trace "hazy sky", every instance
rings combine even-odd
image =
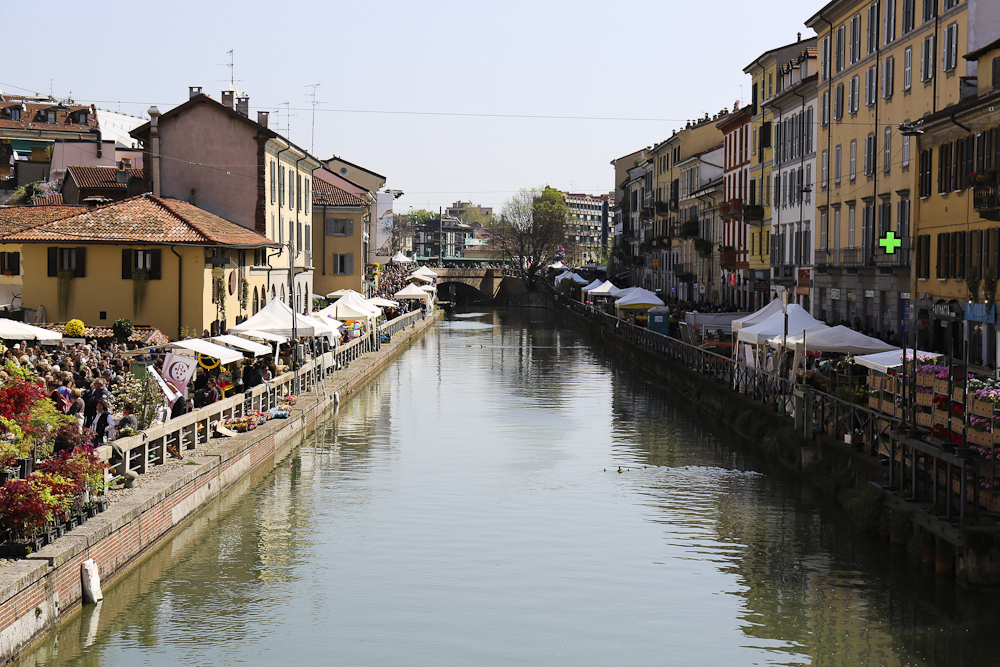
[[[250,97],[252,119],[259,109],[271,110],[271,125],[324,160],[335,154],[387,176],[387,186],[405,191],[395,210],[444,207],[459,199],[499,208],[516,189],[547,184],[559,189],[599,194],[614,189],[612,159],[667,138],[687,121],[749,99],[749,79],[741,70],[761,53],[811,33],[802,23],[825,3],[782,0],[764,4],[735,0],[621,2],[520,0],[491,3],[446,0],[361,2],[176,0],[167,3],[96,1],[61,4],[50,13],[31,3],[4,3],[3,18],[9,32],[23,37],[0,72],[0,91],[49,94],[141,116],[154,103],[162,112],[185,101],[189,85],[199,85],[215,99],[230,84],[229,49],[234,51],[236,85]],[[315,139],[313,144],[310,84],[316,84]]]

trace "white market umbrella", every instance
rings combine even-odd
[[[548,268],[558,270],[566,268],[565,264],[561,261],[557,261],[554,263],[549,265]]]
[[[781,313],[781,298],[773,300],[762,308],[748,315],[732,321],[730,330],[734,333],[742,329],[762,322],[776,313]]]
[[[364,295],[352,289],[345,288],[343,289],[336,290],[327,294],[325,298],[332,299],[337,299],[347,295],[352,294],[356,295],[364,299]]]
[[[433,283],[433,278],[424,275],[412,274],[409,278],[410,280],[425,283]]]
[[[620,309],[646,309],[664,305],[664,303],[656,294],[642,288],[638,288],[629,294],[619,299],[615,302],[615,306]]]
[[[9,319],[0,319],[0,338],[5,339],[33,340],[44,341],[54,341],[61,340],[63,336],[61,333],[42,328]]]
[[[737,336],[739,341],[758,345],[762,344],[768,339],[778,335],[783,335],[786,330],[789,334],[807,331],[807,345],[808,343],[808,334],[814,331],[829,328],[826,324],[814,318],[800,305],[793,303],[787,305],[787,326],[779,303],[779,310],[763,321],[749,327],[744,327],[740,329]]]

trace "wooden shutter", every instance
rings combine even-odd
[[[154,249],[150,251],[151,257],[149,276],[149,279],[161,279],[162,249]]]
[[[56,247],[49,247],[47,250],[47,277],[56,277],[58,274],[58,257],[59,249]]]
[[[354,253],[350,253],[345,256],[345,269],[344,273],[347,275],[353,275],[354,267]]]
[[[350,219],[346,221],[345,232],[347,236],[353,236],[354,232],[354,219]]]
[[[73,276],[81,278],[86,276],[86,248],[75,248],[74,252],[76,256],[76,269]]]
[[[122,249],[122,280],[131,280],[133,272],[132,263],[134,251],[131,249]]]

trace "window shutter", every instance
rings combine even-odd
[[[134,251],[131,249],[122,249],[122,280],[131,280],[133,272],[132,265],[132,258]]]
[[[346,224],[346,235],[353,236],[354,232],[354,220],[348,220]]]
[[[58,274],[58,248],[54,247],[49,247],[47,250],[47,277],[56,277]]]
[[[151,252],[151,263],[149,275],[149,279],[154,279],[156,280],[161,279],[161,263],[162,259],[161,255],[162,251],[161,249],[153,249]]]
[[[76,268],[74,276],[81,278],[86,276],[86,248],[76,248],[74,250],[76,257]]]
[[[354,254],[350,253],[345,256],[345,269],[344,273],[348,275],[353,275],[354,269]]]

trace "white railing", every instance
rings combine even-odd
[[[115,472],[120,475],[127,470],[142,474],[150,466],[164,463],[168,454],[168,447],[175,447],[180,454],[207,445],[217,425],[223,420],[246,415],[256,411],[266,411],[277,406],[281,398],[291,394],[304,394],[311,391],[330,374],[342,369],[362,355],[378,349],[380,345],[373,335],[369,334],[338,346],[333,350],[321,354],[301,365],[297,377],[293,371],[285,372],[271,382],[256,386],[242,393],[226,398],[163,423],[152,425],[137,435],[118,439],[112,443],[120,452],[122,459],[115,467]],[[415,310],[378,326],[380,334],[387,339],[423,318],[423,311]],[[296,378],[299,384],[295,387]]]

